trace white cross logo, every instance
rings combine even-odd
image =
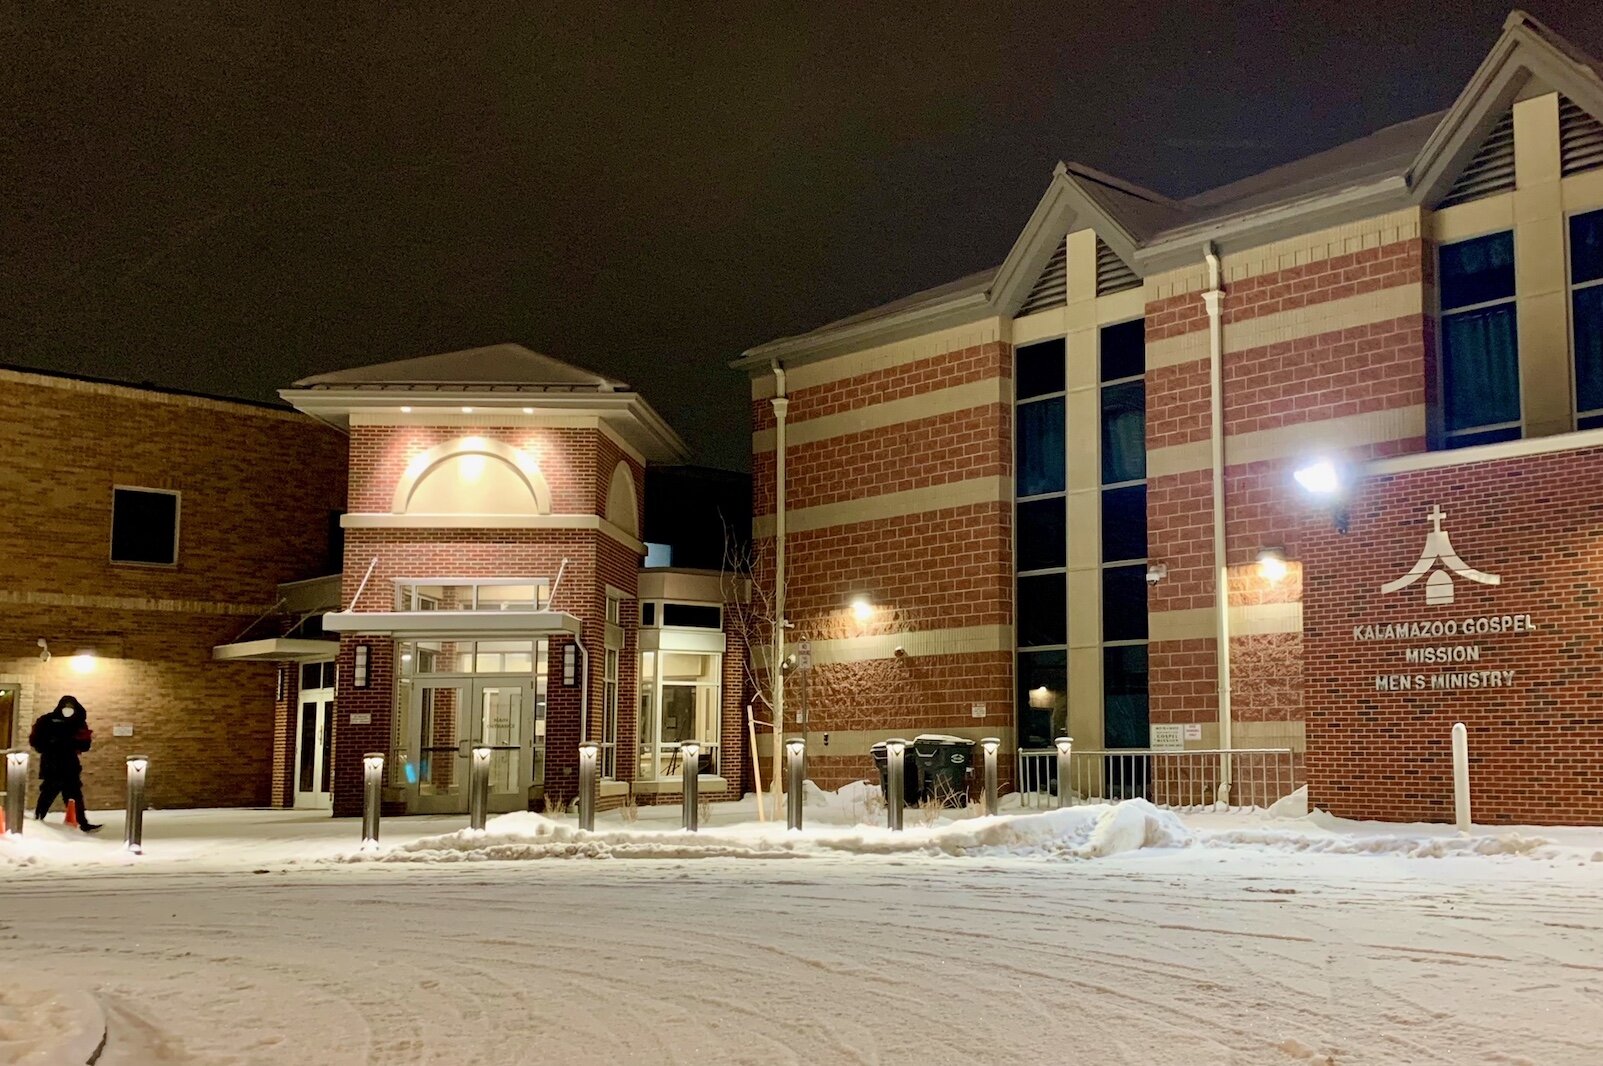
[[[1451,605],[1454,599],[1454,586],[1449,572],[1465,579],[1489,586],[1501,585],[1500,576],[1480,571],[1469,566],[1458,556],[1442,526],[1448,514],[1434,503],[1426,517],[1432,522],[1432,529],[1427,535],[1426,543],[1419,559],[1411,570],[1402,577],[1382,586],[1381,593],[1392,593],[1408,587],[1427,574],[1426,589],[1426,604],[1431,605]],[[1444,569],[1435,568],[1438,561]]]

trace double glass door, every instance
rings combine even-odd
[[[331,808],[332,724],[335,695],[334,685],[335,663],[329,662],[302,663],[296,705],[296,758],[293,805],[297,809],[326,810]]]
[[[489,810],[499,812],[528,809],[529,787],[540,782],[543,771],[543,716],[535,701],[533,680],[525,676],[413,680],[409,721],[413,732],[409,745],[415,761],[408,775],[412,810],[418,813],[463,813],[469,809],[469,768],[472,748],[491,747]]]

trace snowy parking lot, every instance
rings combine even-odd
[[[693,842],[673,830],[668,810],[626,825],[613,816],[593,838],[535,816],[509,816],[473,838],[452,818],[387,821],[385,861],[349,862],[356,825],[284,812],[156,812],[147,820],[145,857],[121,856],[115,819],[92,841],[30,824],[24,842],[0,844],[0,930],[8,988],[61,991],[55,1000],[0,991],[0,1060],[48,1062],[49,1033],[72,1028],[75,993],[88,993],[105,1017],[104,1063],[881,1063],[930,1062],[1599,1064],[1603,1051],[1603,830],[1494,829],[1462,839],[1444,827],[1397,827],[1236,814],[1173,815],[1130,804],[916,825],[897,838],[826,810],[808,844],[725,811]]]

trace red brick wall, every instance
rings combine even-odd
[[[1307,514],[1302,538],[1305,563],[1304,635],[1309,777],[1312,801],[1342,816],[1443,822],[1452,818],[1451,726],[1461,720],[1469,727],[1473,813],[1478,822],[1594,823],[1603,820],[1603,722],[1596,668],[1603,650],[1603,534],[1603,450],[1587,449],[1376,477],[1359,485],[1350,508],[1350,532],[1341,537],[1322,513]],[[1448,515],[1443,527],[1466,564],[1502,577],[1496,588],[1455,578],[1452,606],[1427,606],[1423,579],[1401,592],[1382,595],[1379,586],[1405,574],[1419,558],[1430,526],[1425,514],[1438,503]],[[1354,640],[1354,625],[1530,615],[1536,632],[1413,640]],[[1513,687],[1426,691],[1377,691],[1375,676],[1470,671],[1514,671]],[[1450,666],[1407,664],[1404,648],[1466,644],[1481,648],[1481,662]]]
[[[28,690],[36,717],[67,693],[84,700],[97,738],[84,764],[90,809],[122,806],[127,754],[150,755],[149,801],[160,807],[265,805],[274,797],[275,687],[272,665],[213,662],[211,648],[234,640],[277,601],[276,583],[328,573],[328,519],[345,503],[345,439],[340,433],[291,411],[20,372],[0,371],[0,396],[8,415],[0,425],[0,493],[17,519],[0,526],[0,672]],[[171,489],[181,492],[179,556],[174,567],[113,565],[109,560],[113,485]],[[95,650],[100,660],[87,676],[71,672],[69,659],[81,646]],[[41,664],[35,642],[46,638],[56,658]],[[132,738],[112,735],[118,723],[134,726]]]
[[[617,458],[598,471],[602,435],[597,430],[536,428],[518,426],[384,426],[357,425],[350,428],[350,511],[354,513],[388,513],[393,509],[395,489],[412,458],[440,444],[466,436],[482,436],[522,450],[536,461],[551,491],[553,514],[598,514],[604,512],[605,486]],[[598,507],[595,498],[599,486],[602,506]]]

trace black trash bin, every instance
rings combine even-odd
[[[974,768],[975,741],[955,736],[923,733],[913,740],[913,751],[919,770],[921,800],[939,798],[943,806],[966,807],[969,799],[969,780]]]
[[[903,797],[905,806],[916,806],[920,798],[920,775],[912,746],[908,745],[904,750],[903,767]],[[871,746],[871,754],[878,772],[882,796],[888,802],[889,797],[886,746],[885,742],[878,742]]]

